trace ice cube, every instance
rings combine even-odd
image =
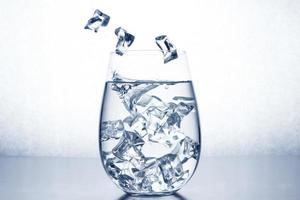
[[[130,161],[129,161],[135,169],[139,170],[144,167],[145,163],[145,158],[143,154],[141,155],[143,156],[133,157],[132,157]],[[139,151],[142,149],[137,150]]]
[[[181,120],[181,118],[177,112],[174,112],[168,117],[167,122],[169,126],[171,126],[175,125],[180,128]]]
[[[108,25],[110,18],[109,16],[100,11],[101,10],[96,9],[92,18],[89,19],[85,27],[83,28],[91,30],[95,32],[98,32],[98,28],[99,30],[100,26],[102,26],[104,27]]]
[[[136,190],[135,185],[135,183],[134,178],[128,175],[123,174],[125,175],[120,175],[118,179],[119,185],[121,187],[126,191],[129,191]]]
[[[144,95],[140,98],[136,104],[137,105],[144,107],[145,107],[150,104],[150,103],[153,99],[154,97],[152,95],[148,95],[146,94]]]
[[[153,134],[150,132],[148,136],[148,139],[152,144],[157,143],[164,145],[160,147],[163,151],[166,148],[166,150],[161,152],[166,154],[165,152],[169,153],[174,152],[175,155],[179,150],[179,148],[178,146],[181,140],[183,140],[185,136],[181,131],[173,127],[172,128],[166,129],[165,130],[162,128]],[[147,153],[146,152],[143,146],[143,152]],[[147,147],[148,146],[146,142],[145,147]],[[177,149],[177,151],[173,150],[176,149]],[[163,146],[164,146],[165,147],[164,149]]]
[[[176,110],[179,114],[182,118],[183,117],[189,114],[194,108],[195,107],[193,103],[188,103],[180,102],[177,107]]]
[[[179,130],[174,128],[170,128],[169,131],[169,132],[166,136],[165,140],[165,144],[170,148],[172,149],[176,147],[179,143],[181,141],[182,141],[185,137],[184,133]]]
[[[146,114],[150,112],[151,112],[156,109],[161,110],[166,110],[168,108],[167,104],[163,102],[160,98],[154,95],[143,94],[140,99],[137,101],[136,106],[138,112],[142,113],[146,111]]]
[[[149,106],[145,112],[148,115],[146,116],[153,117],[157,117],[155,118],[163,119],[167,113],[166,110],[166,109],[161,108],[154,106],[150,106],[150,108]]]
[[[165,131],[164,129],[167,123],[168,116],[165,113],[162,117],[162,118],[151,113],[151,114],[147,115],[149,116],[147,123],[147,129],[149,136],[148,136],[149,138],[152,137],[151,141],[152,140],[158,140],[165,135]],[[153,139],[156,138],[158,139]],[[153,137],[154,136],[156,137]]]
[[[138,111],[136,106],[140,106],[139,111],[140,112],[144,112],[142,111],[146,109],[142,107],[145,106],[145,102],[148,97],[146,94],[149,91],[159,86],[159,84],[155,83],[148,84],[135,82],[128,83],[120,82],[121,83],[116,82],[112,84],[112,90],[116,91],[119,95],[120,99],[122,99],[122,102],[126,109],[130,113],[134,115]],[[156,100],[156,102],[160,100],[154,97],[149,97],[149,102],[152,98]],[[138,103],[140,100],[141,99],[141,103]]]
[[[114,158],[115,157],[112,153],[111,151],[106,152],[108,151],[102,151],[101,154],[102,160],[104,161],[104,165],[106,161],[107,160],[111,158]]]
[[[143,136],[147,135],[147,120],[143,115],[139,114],[137,114],[137,115],[133,117],[131,116],[128,117],[123,120],[123,121],[127,123],[129,127],[127,128],[137,133],[142,137],[145,137]]]
[[[125,118],[123,120],[124,125],[126,130],[130,128],[128,127],[131,127],[132,123],[135,119],[136,116],[132,115],[131,115],[129,116],[128,116]]]
[[[182,185],[188,181],[188,177],[190,176],[189,170],[185,170],[181,176],[182,177],[180,177],[175,181],[177,182],[175,182],[168,188],[173,189],[175,189],[173,190],[179,189]]]
[[[183,154],[193,158],[196,160],[198,159],[200,151],[200,144],[197,142],[196,142],[187,136],[183,141],[180,142],[181,146],[183,146]]]
[[[149,132],[150,130],[154,131],[154,134],[162,129],[168,129],[175,125],[178,127],[180,127],[181,121],[181,119],[179,115],[175,112],[170,113],[166,110],[160,110],[156,108],[149,112],[148,115],[149,117],[147,125],[148,133],[151,133]]]
[[[177,148],[174,149],[173,153],[178,155],[178,156],[182,163],[188,162],[187,161],[188,159],[193,158],[196,160],[198,160],[200,152],[200,144],[189,137],[187,136],[182,140],[181,140],[177,147]]]
[[[111,89],[117,92],[121,98],[125,94],[133,87],[134,87],[134,84],[128,82],[132,82],[135,80],[129,79],[128,79],[119,75],[115,70],[112,75],[112,79],[113,83],[111,87]]]
[[[178,105],[172,102],[166,103],[162,102],[159,107],[153,106],[151,106],[145,111],[150,118],[149,119],[148,128],[151,130],[157,130],[157,128],[161,128],[168,129],[175,125],[180,128],[182,118],[179,113],[176,112]]]
[[[111,86],[112,90],[113,90],[119,93],[120,97],[121,97],[125,94],[131,89],[132,85],[129,83],[116,83],[112,84],[112,88]]]
[[[115,52],[119,55],[122,56],[126,51],[132,44],[134,42],[135,36],[129,33],[124,29],[121,27],[117,27],[119,28],[115,29],[115,33],[118,38],[118,42],[117,43]]]
[[[105,121],[101,123],[101,129],[100,127],[101,133],[101,141],[105,141],[111,138],[113,138],[117,139],[121,137],[123,133],[124,127],[123,122],[120,120],[117,120],[113,121]]]
[[[137,103],[137,105],[144,107],[154,106],[157,107],[164,107],[166,106],[164,102],[158,97],[154,95],[148,95],[146,94],[142,96]]]
[[[137,146],[137,147],[141,146],[145,143],[144,141],[139,134],[132,132],[125,131],[124,138],[126,139],[127,143],[133,146]]]
[[[168,109],[168,111],[173,112],[174,112],[177,106],[178,105],[172,102],[168,102],[170,103],[167,103]]]
[[[141,152],[137,147],[128,145],[129,144],[123,143],[117,146],[113,149],[113,154],[117,157],[123,160],[132,161],[135,166],[140,163],[135,163],[142,161],[144,158],[143,154]],[[131,160],[134,159],[136,160]]]
[[[162,180],[162,175],[159,167],[158,166],[157,162],[154,162],[154,163],[150,165],[143,169],[144,174],[143,179],[141,183],[141,186],[142,190],[150,191],[154,191],[152,190],[156,188],[153,188],[155,183],[160,183],[161,186],[163,182],[164,181],[160,181]]]
[[[153,89],[159,86],[157,85],[159,84],[141,84],[137,85],[133,88],[128,91],[122,98],[123,99],[123,103],[125,107],[131,114],[135,114],[137,111],[136,104],[141,97],[148,92]]]
[[[178,58],[177,50],[176,50],[175,46],[171,43],[166,35],[160,35],[162,36],[157,36],[155,39],[158,46],[163,53],[164,59],[164,63],[168,63],[168,62],[177,58]]]
[[[115,156],[123,160],[130,160],[133,158],[138,159],[140,160],[144,158],[144,155],[142,154],[140,150],[141,146],[145,143],[143,139],[137,133],[126,131],[124,131],[124,133],[118,144],[114,147],[112,151]]]
[[[121,169],[118,167],[117,167],[116,163],[118,163],[119,162],[120,164],[120,161],[116,161],[116,159],[115,158],[111,158],[107,160],[106,159],[105,169],[106,169],[108,174],[112,176],[113,178],[118,179],[118,178],[121,173]]]
[[[154,175],[150,175],[145,177],[144,177],[139,185],[140,190],[142,191],[146,191],[150,192],[153,191],[152,186],[152,184],[158,181],[158,177]]]
[[[166,133],[165,134],[163,130],[164,129],[157,127],[155,131],[151,132],[153,131],[149,130],[148,140],[155,143],[163,143],[165,141]]]
[[[169,116],[168,115],[169,109],[169,104],[164,103],[163,101],[157,99],[157,98],[153,98],[157,100],[153,101],[152,99],[153,103],[151,101],[151,106],[148,107],[145,111],[145,113],[148,118],[147,128],[156,132],[160,129],[164,127],[167,122]]]
[[[183,172],[183,168],[181,163],[177,155],[173,154],[167,154],[159,159],[159,166],[161,170],[163,177],[165,183],[169,186],[176,181],[182,176]]]
[[[179,129],[180,128],[182,119],[184,117],[190,113],[193,110],[194,106],[192,103],[188,103],[188,104],[181,102],[178,105],[172,102],[165,104],[166,106],[162,109],[158,108],[154,106],[150,106],[146,111],[148,116],[150,116],[150,122],[148,126],[151,126],[150,129],[157,128],[168,128],[172,127],[176,125]],[[155,118],[155,117],[159,118],[159,120]]]
[[[145,191],[151,192],[154,191],[160,191],[164,189],[167,189],[167,185],[164,183],[161,171],[159,167],[159,162],[154,158],[148,158],[144,167],[144,168],[139,171],[136,172],[135,175],[136,176],[139,187],[140,190]]]

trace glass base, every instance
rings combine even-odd
[[[134,196],[144,197],[155,196],[157,197],[162,196],[166,196],[175,194],[178,190],[174,190],[176,191],[162,192],[157,192],[149,193],[151,192],[147,193],[132,193],[126,192],[127,195]]]

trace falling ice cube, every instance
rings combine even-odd
[[[89,19],[85,27],[83,28],[91,30],[95,32],[98,32],[98,28],[99,30],[100,26],[102,26],[104,27],[108,25],[110,18],[109,16],[100,11],[101,10],[96,9],[92,18]]]
[[[169,185],[170,185],[176,181],[182,176],[183,172],[183,168],[181,163],[177,155],[171,154],[167,154],[159,159],[159,166],[161,170],[163,177],[165,183]]]
[[[122,56],[126,51],[132,44],[135,38],[135,36],[129,33],[124,29],[120,27],[116,29],[115,28],[115,33],[118,38],[118,42],[117,43],[115,52],[119,55]]]
[[[156,43],[160,49],[163,53],[164,57],[164,63],[168,63],[168,62],[177,58],[178,56],[177,51],[175,47],[169,40],[166,35],[162,35],[155,38],[156,42]]]

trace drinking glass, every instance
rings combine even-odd
[[[178,58],[164,64],[162,52],[154,50],[137,50],[135,51],[128,51],[122,57],[112,52],[110,56],[108,77],[105,86],[102,103],[99,133],[99,146],[102,163],[107,174],[116,185],[125,192],[132,195],[166,195],[171,194],[182,188],[192,176],[197,166],[200,156],[201,136],[198,110],[193,87],[189,72],[186,53],[178,50]]]

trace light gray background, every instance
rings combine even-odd
[[[98,123],[101,99],[107,68],[109,51],[113,50],[116,40],[113,30],[120,25],[137,36],[132,49],[151,49],[156,48],[153,38],[160,34],[167,34],[177,47],[187,51],[201,116],[203,155],[236,155],[285,154],[300,155],[300,1],[294,0],[212,1],[208,0],[192,1],[137,1],[111,1],[31,0],[0,1],[0,155],[82,156],[98,156]],[[101,29],[98,34],[82,29],[96,7],[112,17],[108,28]]]

